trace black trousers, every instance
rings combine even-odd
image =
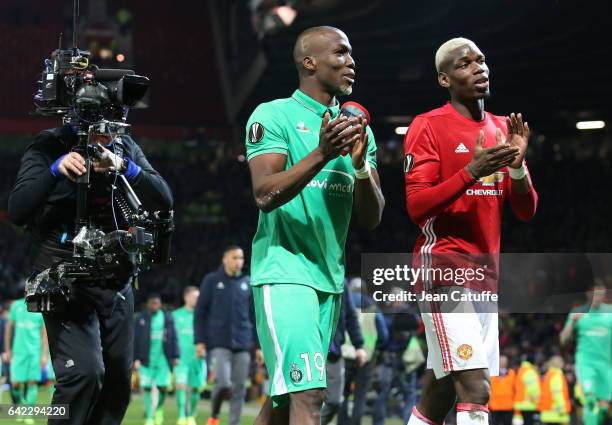
[[[524,425],[533,425],[537,422],[535,420],[536,418],[536,413],[538,412],[532,411],[521,411],[521,414],[523,418]]]
[[[512,425],[512,421],[514,412],[512,411],[492,411],[490,416],[491,420],[491,425]]]
[[[69,404],[69,419],[49,419],[48,425],[120,425],[130,401],[131,383],[131,371],[133,360],[133,338],[134,330],[133,319],[134,299],[130,282],[120,285],[116,285],[114,289],[75,284],[72,298],[65,312],[43,314],[48,335],[51,358],[57,381],[52,404]]]

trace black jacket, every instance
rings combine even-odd
[[[9,198],[8,209],[9,219],[18,226],[27,225],[33,236],[33,250],[28,254],[36,270],[40,271],[59,259],[71,256],[73,247],[65,242],[74,236],[74,224],[76,209],[76,200],[75,183],[64,177],[55,178],[51,173],[50,167],[59,157],[69,152],[78,140],[71,126],[66,126],[43,131],[36,136],[34,142],[28,146],[22,158],[20,168],[13,188]],[[124,155],[141,167],[141,171],[130,183],[146,210],[171,210],[173,202],[171,191],[162,177],[148,162],[139,146],[128,136],[123,136]],[[91,176],[92,187],[90,199],[102,213],[100,227],[109,229],[113,225],[112,217],[109,213],[110,205],[110,178],[92,171]]]
[[[352,345],[357,349],[363,348],[364,342],[355,306],[348,286],[345,282],[342,298],[339,317],[335,334],[330,345],[330,350],[329,355],[331,360],[337,360],[341,355],[341,347],[345,341],[345,332],[348,332]]]
[[[194,314],[194,335],[195,343],[205,343],[207,350],[219,347],[234,350],[249,350],[253,347],[255,331],[255,325],[253,299],[249,275],[244,275],[233,277],[226,274],[223,265],[217,271],[208,274],[204,277],[200,289],[200,293]]]
[[[401,307],[392,312],[383,314],[387,325],[389,337],[385,345],[377,347],[384,351],[398,353],[403,353],[407,347],[412,336],[416,334],[419,326],[419,315],[410,308],[408,307]]]
[[[134,328],[134,360],[140,360],[143,366],[149,366],[149,359],[151,339],[151,315],[149,311],[145,309],[141,314],[134,319],[135,323]],[[179,358],[180,355],[177,336],[173,318],[169,312],[163,311],[164,315],[163,351],[170,368],[173,367],[173,361]]]

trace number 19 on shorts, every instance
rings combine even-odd
[[[302,353],[300,356],[304,363],[305,370],[306,374],[306,381],[310,383],[313,379],[313,365],[316,370],[314,373],[314,379],[318,379],[319,381],[323,381],[325,374],[325,362],[324,357],[321,352],[317,352],[311,357],[309,353]]]

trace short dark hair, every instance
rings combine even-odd
[[[229,245],[225,247],[223,251],[223,255],[225,255],[227,252],[239,249],[243,249],[240,246],[236,245]]]
[[[588,289],[592,291],[593,290],[597,287],[603,287],[604,289],[608,289],[608,286],[604,280],[599,278],[596,278],[589,284]]]
[[[155,298],[159,299],[161,302],[161,297],[159,293],[154,292],[150,292],[147,297],[147,301],[148,301]]]
[[[185,296],[190,293],[199,290],[199,288],[195,286],[193,286],[189,285],[191,286],[186,286],[183,291],[183,296]]]

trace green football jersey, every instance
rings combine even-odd
[[[582,314],[575,324],[574,330],[576,334],[577,341],[576,358],[579,361],[584,360],[601,362],[608,365],[612,363],[612,305],[608,304],[602,304],[597,310],[593,309],[587,304],[573,309],[568,316],[567,322],[572,321],[574,315],[578,313]]]
[[[151,328],[150,351],[149,356],[150,360],[150,364],[154,364],[162,359],[164,355],[163,350],[163,339],[165,323],[164,316],[164,312],[160,309],[156,314],[152,316],[151,321]]]
[[[345,155],[329,161],[298,195],[290,201],[268,213],[260,211],[257,230],[252,244],[251,279],[253,285],[280,283],[305,284],[323,292],[338,293],[343,292],[344,268],[345,264],[344,253],[347,234],[352,212],[355,177],[350,155]],[[329,107],[319,103],[297,89],[290,98],[280,99],[258,105],[246,124],[246,148],[248,161],[261,154],[276,153],[287,155],[286,169],[292,167],[318,147],[320,129],[325,112],[329,112],[332,120],[339,116],[339,104]],[[367,158],[372,168],[376,168],[376,143],[370,126],[366,128],[369,138]]]
[[[172,313],[177,333],[180,356],[180,362],[182,363],[190,361],[195,358],[194,328],[193,324],[194,316],[194,311],[190,310],[185,307],[183,307],[176,310]]]
[[[40,357],[42,347],[41,334],[44,323],[42,314],[27,311],[27,306],[24,299],[18,299],[13,302],[10,307],[8,319],[13,322],[14,326],[13,341],[12,347],[13,355],[17,356],[25,354],[35,354]]]

